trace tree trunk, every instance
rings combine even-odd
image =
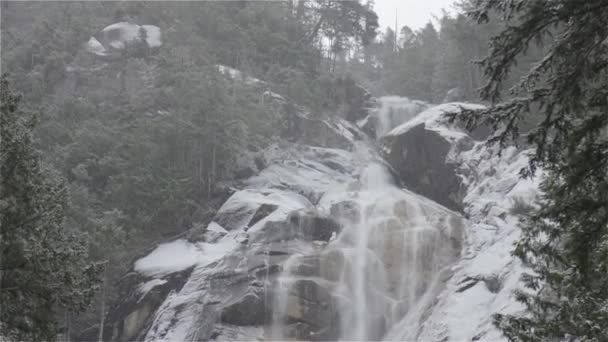
[[[66,325],[65,340],[66,342],[70,342],[71,338],[70,339],[71,331],[71,315],[69,310],[68,309],[65,313],[65,327]]]
[[[107,276],[107,270],[108,266],[106,264],[106,268],[104,269],[104,273],[102,286],[101,299],[100,318],[99,331],[98,338],[98,342],[103,342],[103,336],[105,320],[106,302],[106,298]]]

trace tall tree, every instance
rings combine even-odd
[[[519,341],[560,340],[608,341],[608,197],[608,2],[604,0],[509,0],[477,0],[475,9],[470,12],[475,19],[484,23],[495,11],[509,23],[492,41],[489,55],[481,62],[488,80],[481,92],[481,97],[492,104],[487,110],[464,112],[460,118],[470,127],[483,124],[493,127],[496,135],[490,140],[504,145],[510,140],[518,138],[521,122],[535,114],[538,118],[534,128],[525,136],[535,151],[523,176],[530,176],[539,168],[544,170],[545,177],[541,187],[544,192],[539,209],[522,222],[522,236],[515,249],[515,254],[531,267],[533,272],[524,276],[523,280],[529,291],[519,291],[516,298],[528,308],[526,315],[495,315],[495,322],[509,339]],[[501,101],[505,81],[518,60],[535,41],[543,43],[543,57],[537,61],[521,81],[509,90],[514,96],[509,100]]]
[[[0,228],[0,300],[2,304],[0,319],[4,331],[18,339],[35,340],[52,340],[56,333],[55,310],[59,308],[71,311],[85,310],[95,290],[100,269],[98,265],[87,263],[87,252],[84,241],[72,231],[67,230],[63,224],[67,208],[67,191],[61,178],[52,170],[42,163],[38,152],[33,145],[32,130],[35,122],[34,117],[28,117],[18,110],[19,97],[10,92],[7,79],[3,76],[1,83],[0,152]]]

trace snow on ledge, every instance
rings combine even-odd
[[[195,265],[200,255],[200,251],[192,244],[182,239],[175,241],[159,245],[156,249],[146,256],[138,260],[135,264],[135,270],[141,273],[152,276],[159,276],[183,270]]]
[[[439,105],[428,109],[420,113],[410,120],[396,127],[386,134],[386,136],[395,136],[403,134],[407,132],[412,128],[421,124],[425,124],[426,129],[438,132],[445,137],[460,138],[466,136],[466,133],[450,124],[447,121],[444,114],[451,112],[459,112],[464,109],[469,110],[480,110],[485,108],[484,105],[456,102]]]
[[[235,247],[237,243],[233,236],[228,235],[216,243],[208,243],[202,242],[194,244],[182,239],[177,240],[159,245],[156,249],[146,256],[136,261],[134,270],[150,277],[159,278],[172,273],[182,271],[194,265],[204,265],[209,264],[223,257]]]

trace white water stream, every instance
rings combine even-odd
[[[379,137],[387,133],[393,128],[411,119],[429,106],[426,102],[415,100],[411,100],[405,97],[395,96],[384,96],[377,99],[380,104],[380,106],[376,114],[377,119],[376,130],[376,136]]]
[[[327,208],[348,198],[350,210],[336,218],[342,223],[344,230],[326,246],[323,252],[329,259],[325,268],[338,264],[332,268],[334,275],[308,278],[329,291],[336,301],[340,340],[392,340],[415,339],[419,330],[420,321],[440,287],[440,278],[447,272],[448,266],[459,257],[462,226],[460,216],[421,196],[397,187],[386,167],[367,156],[368,163],[360,171],[357,184],[351,184],[327,194],[321,201],[320,206]],[[281,277],[275,305],[272,339],[285,339],[285,317],[297,302],[292,295],[291,283],[301,278],[293,274],[302,255],[295,255],[290,258]],[[360,156],[366,153],[355,153]]]
[[[366,141],[357,141],[354,151],[314,148],[300,159],[277,162],[249,181],[251,188],[237,192],[221,207],[232,213],[248,212],[249,208],[258,208],[260,203],[272,203],[279,208],[247,231],[252,241],[249,245],[236,242],[235,237],[244,234],[239,225],[214,244],[224,257],[203,259],[197,258],[192,273],[182,288],[170,294],[155,314],[145,340],[201,340],[209,338],[212,331],[218,331],[221,340],[240,340],[258,338],[269,340],[416,340],[419,336],[422,324],[450,272],[450,268],[460,256],[463,224],[460,215],[424,197],[397,186],[391,174],[373,147]],[[282,271],[277,278],[270,277],[271,256],[269,244],[255,237],[274,237],[271,231],[264,231],[267,221],[288,222],[290,213],[300,211],[317,211],[320,217],[330,216],[341,224],[342,231],[327,242],[299,241],[295,238],[277,239],[275,248],[289,259],[281,261]],[[219,314],[214,307],[229,301],[251,285],[238,277],[254,267],[261,251],[265,251],[266,278],[274,280],[261,283],[268,309],[272,317],[272,324],[248,324],[244,327],[217,323]],[[379,137],[416,115],[427,104],[396,97],[383,97],[376,116]],[[320,199],[309,202],[301,193],[319,193]],[[242,315],[266,314],[252,310]],[[202,254],[208,253],[210,248],[205,244]],[[252,217],[242,214],[245,223]]]

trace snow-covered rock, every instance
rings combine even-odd
[[[492,315],[496,313],[516,313],[524,308],[515,300],[513,291],[521,287],[520,278],[524,268],[519,260],[511,254],[520,233],[517,216],[510,210],[517,200],[532,204],[538,193],[538,179],[521,179],[519,171],[527,165],[529,151],[519,151],[514,147],[506,148],[501,155],[496,147],[488,147],[484,141],[475,141],[456,125],[448,123],[444,113],[458,111],[462,109],[478,109],[484,107],[463,103],[451,103],[431,108],[388,133],[387,137],[406,136],[418,128],[434,132],[449,144],[449,152],[440,154],[446,165],[452,165],[452,171],[460,180],[462,209],[468,218],[461,261],[453,267],[454,272],[427,318],[421,323],[416,339],[421,341],[504,340],[504,336],[492,325]],[[385,143],[386,150],[399,147]]]
[[[241,180],[201,235],[205,241],[176,240],[161,245],[134,263],[131,284],[136,290],[112,310],[109,319],[112,339],[157,341],[184,340],[266,340],[270,339],[345,340],[499,340],[504,339],[491,323],[491,314],[521,311],[513,296],[524,266],[509,253],[519,234],[516,217],[510,209],[517,200],[531,201],[537,193],[537,183],[519,178],[519,171],[527,162],[527,154],[510,147],[500,155],[445,119],[444,112],[464,108],[478,109],[479,105],[453,103],[430,108],[389,131],[381,141],[386,161],[357,125],[342,119],[319,120],[300,110],[297,116],[306,125],[289,141],[282,140],[250,156],[242,156],[242,165],[249,164],[254,174]],[[256,86],[263,83],[224,66],[224,73]],[[433,186],[459,195],[444,202],[450,194],[432,194]],[[398,174],[409,189],[402,189],[393,174]],[[461,214],[442,205],[456,204]],[[271,96],[272,101],[287,101],[279,95]],[[456,181],[456,191],[444,184]]]
[[[111,55],[115,51],[123,50],[129,43],[133,43],[141,41],[146,43],[147,47],[152,48],[157,48],[162,45],[161,32],[160,27],[153,25],[139,25],[127,22],[119,22],[110,25],[101,30],[95,37],[91,37],[87,44],[87,51],[96,55],[105,56]]]
[[[519,313],[524,307],[515,300],[513,291],[521,288],[520,278],[524,268],[519,260],[511,254],[520,234],[517,216],[510,211],[517,200],[532,204],[538,193],[538,179],[520,179],[519,172],[528,162],[527,151],[518,151],[513,147],[505,149],[500,157],[496,149],[487,147],[483,142],[477,142],[474,147],[458,156],[467,193],[463,201],[465,212],[469,217],[462,260],[454,267],[455,271],[429,317],[422,326],[419,340],[505,340],[504,336],[493,326],[491,316],[496,313],[508,314]]]
[[[406,122],[396,127],[384,136],[381,141],[385,158],[395,170],[406,187],[432,199],[454,210],[462,210],[462,201],[465,191],[457,171],[458,162],[455,157],[464,149],[471,148],[473,140],[455,125],[448,123],[444,113],[458,111],[464,108],[469,109],[483,108],[483,106],[460,103],[449,103],[425,110]]]

